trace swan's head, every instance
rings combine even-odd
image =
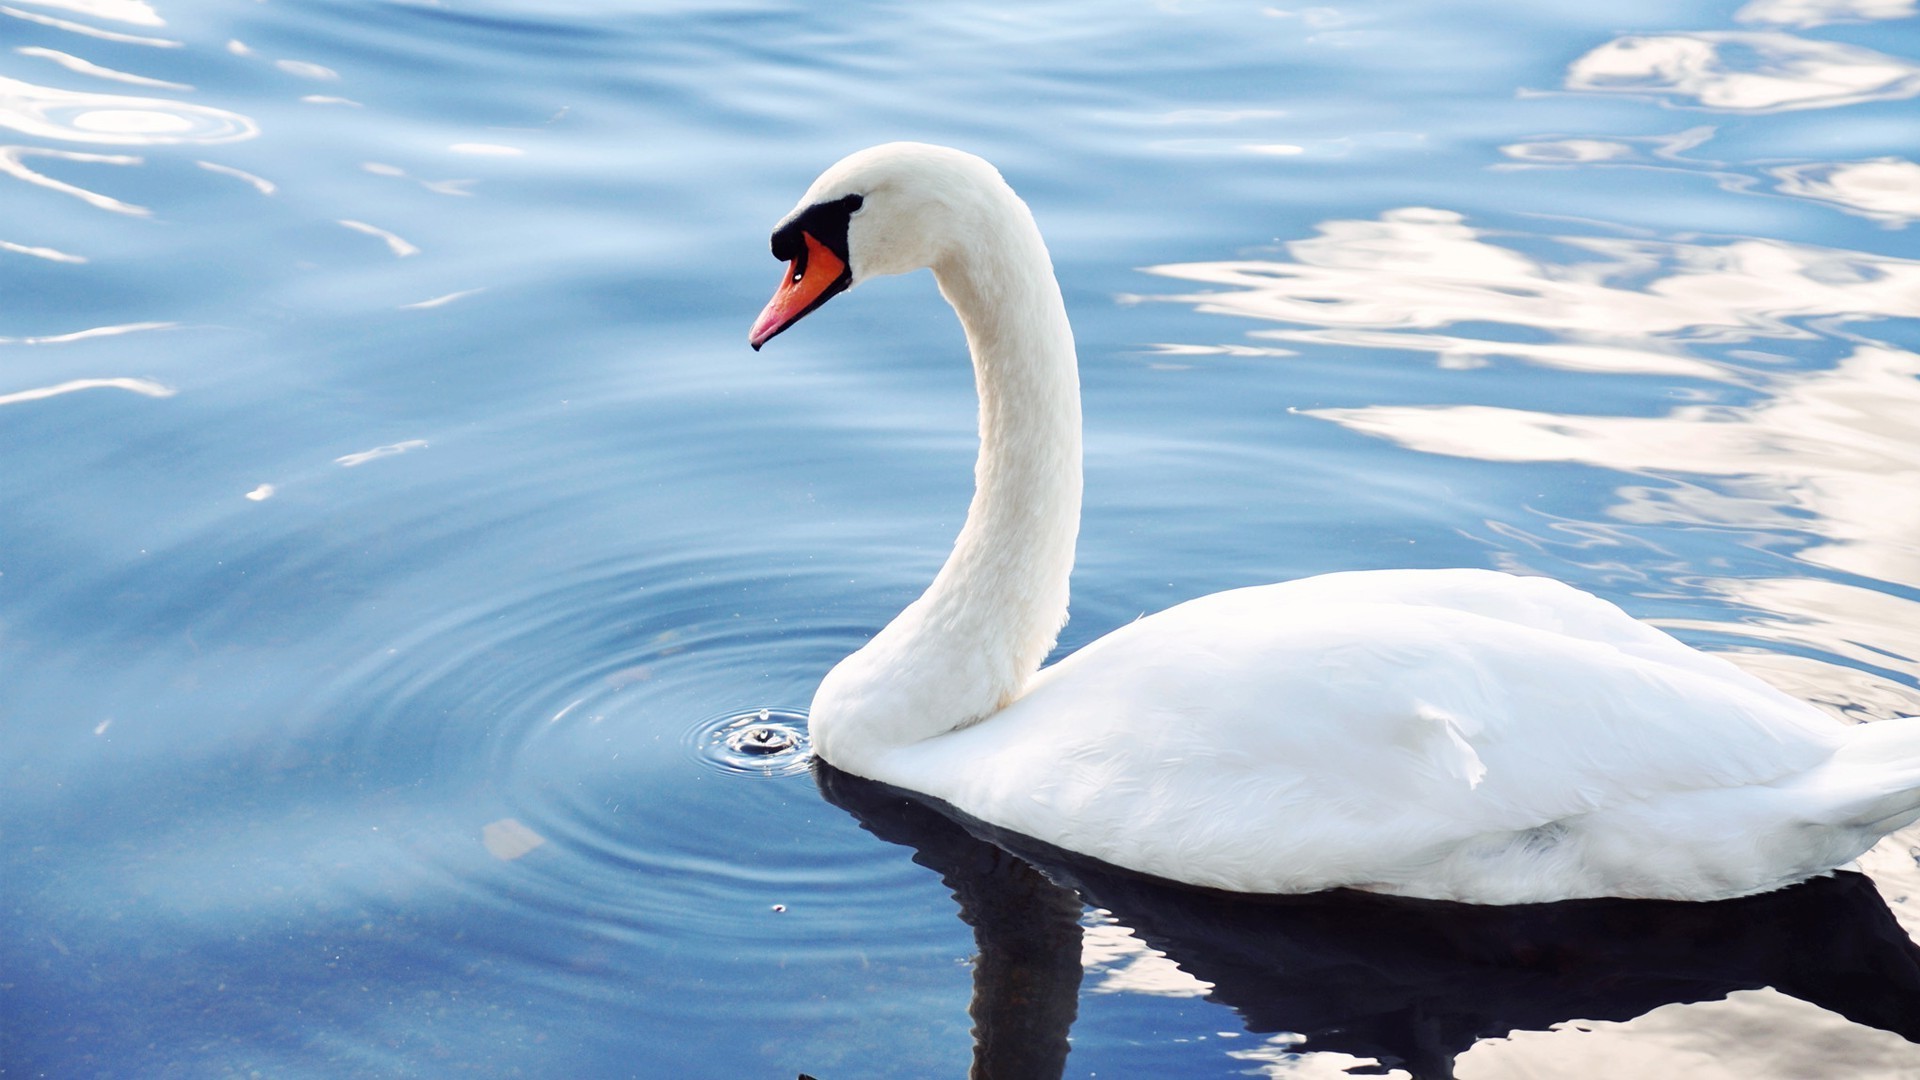
[[[976,233],[987,203],[1012,194],[993,166],[976,156],[945,147],[905,142],[876,146],[848,156],[824,172],[771,234],[772,255],[789,264],[786,275],[751,330],[749,344],[756,349],[839,293],[867,279],[936,266],[954,247]]]

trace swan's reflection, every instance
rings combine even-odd
[[[1920,956],[1866,876],[1844,872],[1765,895],[1715,903],[1591,900],[1501,908],[1343,892],[1291,897],[1237,896],[1156,882],[958,818],[910,795],[816,763],[822,794],[880,838],[916,849],[914,860],[942,874],[980,946],[970,1013],[975,1021],[974,1077],[1056,1077],[1062,1074],[1079,991],[1082,903],[1098,906],[1211,989],[1208,997],[1235,1010],[1250,1031],[1298,1033],[1300,1051],[1346,1053],[1426,1077],[1451,1077],[1455,1058],[1479,1041],[1575,1020],[1623,1022],[1670,1003],[1717,1000],[1737,990],[1769,987],[1866,1025],[1920,1042]]]

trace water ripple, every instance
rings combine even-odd
[[[695,726],[689,733],[688,745],[698,760],[722,772],[759,777],[791,776],[807,772],[811,765],[810,743],[803,711],[779,708],[759,708],[723,714]]]
[[[0,125],[31,136],[104,145],[152,145],[229,143],[253,138],[259,134],[258,124],[247,117],[224,109],[153,98],[71,91],[41,86],[0,76]]]
[[[314,754],[348,754],[366,783],[409,794],[416,834],[408,849],[445,886],[509,917],[540,920],[561,938],[576,932],[664,944],[697,936],[758,940],[783,931],[761,919],[776,904],[801,920],[833,926],[875,918],[908,868],[820,823],[834,820],[812,789],[802,712],[786,705],[724,707],[726,696],[803,695],[845,632],[836,627],[733,616],[730,597],[765,584],[744,570],[720,564],[613,568],[449,617],[393,644],[344,674],[316,708],[315,737],[348,744]],[[340,887],[375,890],[382,873],[364,867]],[[725,796],[707,789],[713,782],[738,786]],[[785,942],[782,948],[830,948]]]

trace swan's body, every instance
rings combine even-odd
[[[753,329],[755,347],[859,279],[929,267],[966,328],[981,397],[981,447],[974,500],[953,552],[926,593],[822,681],[810,714],[816,752],[844,770],[937,797],[986,822],[1131,869],[1186,883],[1247,892],[1304,892],[1342,886],[1490,904],[1604,895],[1709,899],[1762,891],[1839,866],[1920,814],[1920,720],[1848,727],[1570,586],[1480,570],[1347,572],[1205,596],[1125,626],[1041,672],[1064,616],[1080,508],[1080,419],[1074,342],[1043,243],[1027,209],[985,161],[945,148],[893,143],[851,156],[822,175],[774,237],[775,254],[794,261],[793,271]]]

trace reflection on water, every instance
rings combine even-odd
[[[1607,1075],[1608,1043],[1595,1047],[1560,1025],[1631,1021],[1669,1004],[1718,1001],[1737,991],[1768,989],[1913,1042],[1920,1042],[1920,954],[1866,876],[1845,872],[1760,896],[1715,903],[1597,900],[1500,908],[1342,893],[1286,897],[1226,895],[1156,882],[949,815],[934,805],[820,764],[815,774],[823,794],[877,836],[915,849],[915,861],[942,874],[981,950],[972,973],[976,1076],[1060,1077],[1086,953],[1097,968],[1130,951],[1136,960],[1115,976],[1127,989],[1174,996],[1200,994],[1233,1008],[1249,1032],[1281,1035],[1260,1049],[1228,1051],[1235,1060],[1269,1063],[1278,1077],[1304,1053],[1331,1053],[1428,1078],[1453,1076],[1455,1059],[1483,1040],[1554,1031],[1560,1037],[1482,1048],[1479,1055],[1524,1075],[1527,1062],[1553,1062],[1562,1075]],[[1822,1070],[1844,1071],[1885,1061],[1885,1040],[1810,1010],[1779,1010],[1769,994],[1727,1003],[1735,1019],[1755,1015],[1801,1038],[1818,1037]],[[1097,908],[1092,927],[1082,930],[1080,903]],[[1045,877],[1021,866],[1009,849],[1041,869]]]
[[[1899,19],[1913,16],[1916,11],[1916,0],[1749,0],[1733,17],[1741,23],[1765,23],[1809,28],[1837,22]]]
[[[184,43],[176,40],[124,33],[8,6],[0,6],[0,14],[16,19],[104,41],[160,48],[181,48]],[[110,8],[103,5],[101,11],[94,11],[91,6],[84,8],[77,4],[43,3],[38,5],[86,12],[99,17],[133,22],[139,25],[161,25],[156,22],[124,18],[125,12],[134,10],[133,4],[122,8]]]
[[[228,110],[155,98],[61,90],[0,76],[0,125],[29,136],[67,141],[115,145],[164,145],[180,143],[216,144],[251,139],[259,134],[259,128],[252,120]]]
[[[19,0],[31,7],[63,9],[96,18],[149,27],[164,26],[165,22],[154,8],[144,0]]]
[[[1828,108],[1903,99],[1920,94],[1920,64],[1865,48],[1774,32],[1724,31],[1678,34],[1625,36],[1604,44],[1576,60],[1569,68],[1564,85],[1574,91],[1655,94],[1691,102],[1696,107],[1717,111],[1753,113]]]
[[[1659,490],[1623,488],[1628,503],[1614,512],[1629,520],[1709,523],[1813,534],[1798,556],[1811,563],[1898,584],[1920,587],[1920,499],[1920,436],[1911,419],[1920,413],[1920,354],[1864,344],[1829,370],[1774,377],[1764,382],[1765,396],[1752,406],[1685,406],[1659,417],[1585,416],[1471,405],[1428,407],[1390,406],[1314,410],[1313,415],[1423,451],[1505,462],[1577,462],[1626,472],[1687,473],[1731,478],[1721,489]]]
[[[60,384],[0,394],[0,406],[40,400],[82,390],[109,388],[125,390],[148,397],[165,398],[173,395],[176,390],[150,380],[122,377],[118,378],[96,378],[71,380]]]
[[[1920,260],[1793,244],[1762,238],[1736,238],[1708,243],[1565,235],[1549,237],[1502,234],[1475,227],[1456,211],[1414,208],[1386,212],[1377,220],[1323,221],[1315,238],[1285,243],[1286,258],[1161,265],[1148,272],[1216,287],[1219,291],[1152,298],[1193,304],[1201,310],[1309,327],[1254,331],[1259,339],[1432,353],[1446,366],[1470,367],[1490,357],[1508,357],[1568,370],[1728,379],[1740,374],[1700,348],[1772,338],[1806,338],[1808,319],[1851,321],[1920,314]],[[1555,244],[1557,260],[1528,254],[1515,241]],[[1502,332],[1418,332],[1493,323]]]
[[[1900,227],[1920,215],[1920,164],[1900,158],[1886,157],[1867,161],[1807,164],[1777,167],[1771,171],[1780,182],[1777,188],[1780,193],[1834,204],[1849,212]]]
[[[136,85],[191,92],[193,86],[139,75],[102,66],[65,52],[51,48],[23,46],[13,50],[20,55],[45,58],[75,73]]]

